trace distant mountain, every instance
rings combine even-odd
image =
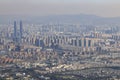
[[[120,17],[112,18],[107,18],[94,15],[91,15],[82,14],[78,15],[58,15],[44,16],[16,16],[2,15],[0,17],[0,24],[8,24],[13,23],[14,20],[19,20],[17,21],[22,20],[24,21],[24,23],[38,24],[43,23],[45,24],[46,23],[66,23],[77,24],[75,23],[84,24],[120,24]]]

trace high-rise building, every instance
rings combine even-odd
[[[20,22],[20,38],[22,38],[23,34],[22,35],[23,31],[23,25],[21,20]]]
[[[91,40],[88,40],[88,47],[91,47]]]
[[[79,40],[79,47],[82,47],[82,40]]]
[[[88,46],[87,45],[87,42],[85,38],[84,40],[84,47]]]
[[[20,27],[18,31],[17,26],[17,24],[15,20],[14,22],[14,35],[13,40],[18,43],[19,42],[20,44],[21,40],[21,39],[23,35],[23,29],[22,26],[23,28],[22,21],[20,21]]]
[[[44,41],[41,39],[37,39],[36,38],[35,43],[36,46],[44,48]]]
[[[17,25],[15,20],[14,22],[14,30],[13,41],[17,42]]]
[[[14,38],[18,37],[17,36],[17,28],[16,21],[14,21]]]

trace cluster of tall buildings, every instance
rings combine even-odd
[[[102,51],[106,51],[104,49],[111,50],[111,49],[108,49],[113,46],[114,46],[119,42],[115,42],[119,40],[120,40],[120,34],[107,34],[101,31],[93,31],[86,33],[80,34],[82,33],[66,32],[49,32],[49,31],[47,32],[43,30],[44,31],[38,30],[44,26],[36,26],[38,27],[34,30],[33,30],[35,26],[36,25],[32,25],[33,28],[30,30],[34,32],[29,32],[28,28],[24,28],[24,32],[28,32],[27,33],[27,35],[25,35],[26,33],[24,33],[24,38],[23,37],[23,25],[21,20],[19,23],[19,25],[15,20],[14,23],[14,30],[13,41],[19,44],[19,43],[23,43],[31,45],[37,47],[35,46],[42,48],[43,50],[49,48],[55,49],[58,50],[58,49],[69,50],[74,51],[72,50],[78,51],[76,50],[81,51],[88,51],[88,52],[93,50],[94,51],[99,51],[103,49],[104,50]],[[51,24],[50,26],[48,24],[47,30],[49,26],[50,27],[51,27]],[[45,29],[45,26],[44,27]],[[107,48],[104,48],[105,47]]]
[[[48,48],[48,47],[53,49],[57,49],[61,47],[62,47],[64,50],[65,46],[70,46],[66,49],[68,50],[72,50],[69,48],[73,47],[76,48],[85,49],[89,49],[94,48],[94,39],[90,38],[86,38],[82,37],[76,38],[71,36],[61,35],[47,35],[49,36],[44,36],[37,38],[36,38],[34,42],[36,46],[44,48]]]
[[[16,21],[14,21],[14,32],[13,41],[17,42],[21,42],[21,40],[23,36],[23,25],[21,20],[19,24],[19,28],[16,26],[18,26]]]

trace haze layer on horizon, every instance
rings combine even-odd
[[[117,17],[119,16],[120,18],[120,0],[0,0],[0,15],[31,15],[40,16],[55,15],[59,15],[74,14],[72,15],[77,14],[92,14],[105,17]]]

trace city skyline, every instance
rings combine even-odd
[[[0,0],[0,80],[120,80],[120,13],[119,8],[120,0],[63,0]]]
[[[0,0],[0,13],[1,11],[0,15],[21,15],[40,16],[57,15],[75,14],[82,14],[80,13],[86,14],[90,14],[106,17],[120,17],[120,13],[119,9],[120,7],[119,5],[120,1],[118,0],[104,0],[106,1],[102,0],[98,1],[99,0],[91,0],[93,1],[87,0],[73,0],[75,1],[71,0],[10,0],[12,1],[4,0]]]

